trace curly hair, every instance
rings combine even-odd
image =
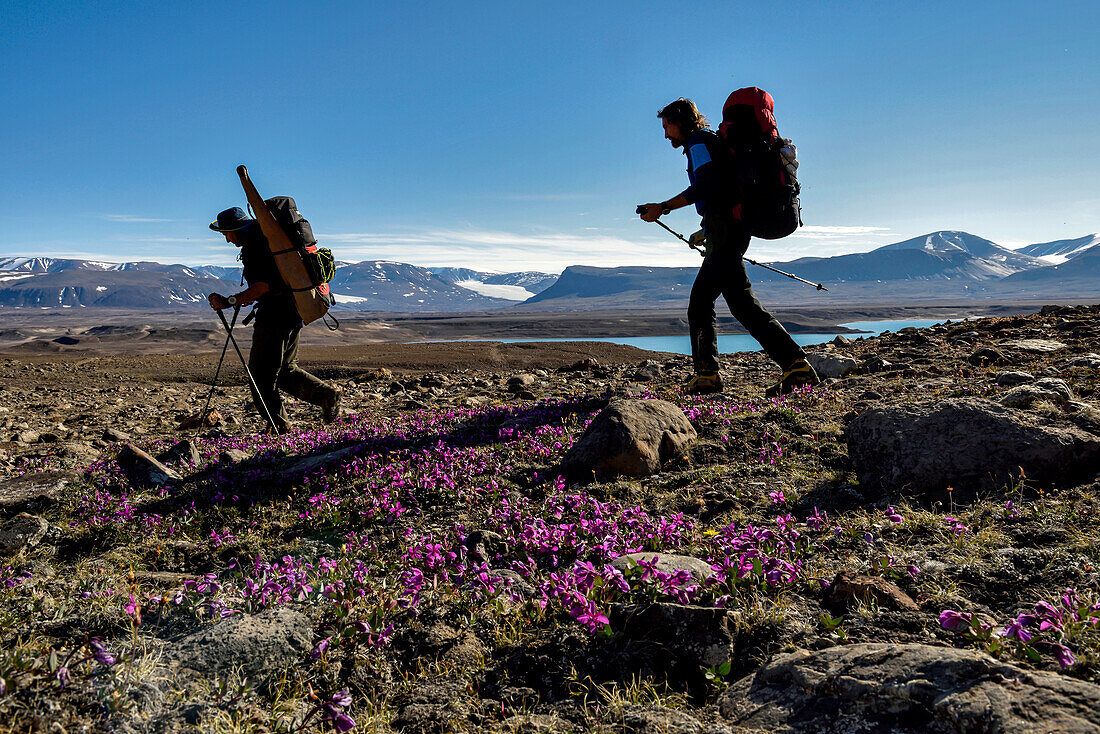
[[[670,123],[678,125],[682,133],[688,134],[708,127],[708,121],[691,100],[684,98],[680,98],[665,106],[657,113],[657,117]]]

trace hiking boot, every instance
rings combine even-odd
[[[341,407],[342,391],[338,388],[334,388],[332,393],[322,401],[320,405],[322,412],[322,422],[326,424],[331,423],[341,416]]]
[[[276,420],[276,426],[273,426],[267,423],[261,435],[268,436],[276,436],[285,435],[291,431],[292,427],[290,423]]]
[[[806,386],[813,386],[820,383],[820,379],[815,371],[805,358],[797,360],[785,370],[779,382],[765,391],[765,397],[774,397],[787,394],[796,388]]]
[[[684,389],[686,393],[695,395],[721,392],[724,387],[720,374],[717,372],[705,372],[696,374],[685,384]]]

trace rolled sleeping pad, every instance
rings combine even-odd
[[[307,324],[323,317],[329,310],[331,303],[328,292],[328,285],[314,286],[300,254],[271,213],[265,201],[260,195],[251,181],[245,166],[240,164],[237,170],[248,201],[267,240],[280,274],[287,285],[292,291],[297,310],[303,322]]]

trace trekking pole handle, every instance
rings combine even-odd
[[[636,214],[641,214],[645,213],[646,209],[646,205],[638,205],[636,209]],[[662,211],[662,216],[669,214],[671,210],[665,207]]]

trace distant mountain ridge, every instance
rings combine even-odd
[[[889,244],[869,252],[806,258],[768,264],[830,288],[818,292],[762,268],[751,268],[750,276],[767,298],[789,303],[847,300],[908,303],[949,299],[1030,298],[1078,298],[1100,296],[1100,235],[1035,244],[1014,251],[968,232],[945,230]],[[341,262],[331,286],[339,309],[401,313],[447,313],[504,310],[560,311],[600,309],[680,308],[686,305],[698,268],[569,266],[560,276],[530,271],[499,273],[452,267],[427,268],[391,261]],[[0,307],[119,307],[158,309],[200,305],[211,291],[230,293],[240,289],[240,268],[139,262],[119,263],[38,257],[0,257]]]
[[[750,278],[782,301],[802,302],[811,297],[818,302],[849,298],[890,302],[927,301],[938,297],[958,299],[989,298],[1001,294],[1007,297],[1065,297],[1075,293],[1059,286],[1061,281],[1072,274],[1079,293],[1100,293],[1100,280],[1090,281],[1086,266],[1093,261],[1085,260],[1075,269],[1056,271],[1042,259],[997,245],[991,241],[965,232],[945,230],[890,244],[869,252],[823,257],[809,257],[767,264],[811,281],[824,283],[830,292],[816,292],[780,274],[750,266]],[[552,287],[521,305],[522,309],[557,310],[633,308],[662,308],[686,305],[697,268],[655,268],[633,267],[605,268],[574,266],[567,268]],[[1100,263],[1100,248],[1081,250],[1075,260],[1094,253]]]
[[[241,267],[235,266],[164,264],[153,262],[114,262],[42,257],[0,257],[0,307],[39,308],[82,308],[111,307],[169,309],[203,304],[210,292],[232,293],[241,289]],[[512,273],[487,273],[466,269],[442,269],[444,275],[436,275],[431,269],[389,261],[370,261],[359,263],[340,263],[331,286],[340,310],[388,311],[402,313],[483,311],[506,308],[526,299],[556,279],[554,275],[527,271]]]

